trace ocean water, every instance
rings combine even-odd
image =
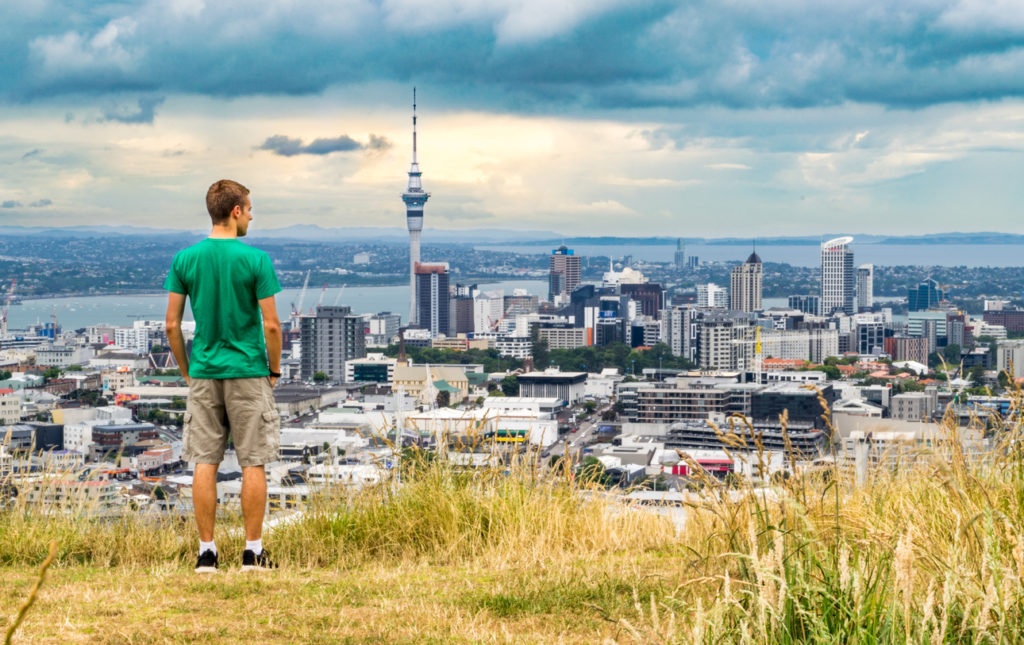
[[[137,319],[164,320],[168,297],[163,293],[151,295],[91,296],[25,300],[23,304],[10,307],[8,321],[10,330],[23,329],[33,324],[51,321],[54,314],[63,329],[77,329],[98,324],[129,326]],[[303,305],[303,310],[315,309],[318,301],[325,305],[348,305],[356,313],[373,313],[388,311],[401,314],[404,322],[408,315],[409,285],[394,286],[356,286],[344,288],[328,288],[321,299],[321,289],[308,288]],[[511,280],[491,283],[476,283],[483,291],[503,290],[506,295],[512,295],[514,289],[524,289],[530,294],[545,298],[547,294],[547,282],[543,280]],[[284,320],[298,301],[301,289],[285,289],[276,296],[279,315]],[[186,306],[185,319],[192,319],[191,310]]]

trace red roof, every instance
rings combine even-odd
[[[10,388],[3,388],[1,389],[0,390],[0,395],[14,394],[14,390]]]

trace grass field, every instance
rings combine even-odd
[[[990,460],[980,464],[968,462],[953,439],[920,456],[913,468],[874,470],[866,483],[857,486],[843,471],[799,471],[771,488],[730,488],[706,478],[701,499],[690,506],[681,532],[662,516],[621,506],[556,473],[541,479],[531,467],[513,468],[510,473],[459,473],[439,461],[425,460],[412,467],[399,493],[383,486],[352,497],[320,495],[302,519],[275,530],[265,541],[283,569],[253,574],[237,571],[240,545],[219,534],[224,570],[206,578],[192,573],[195,534],[190,523],[135,516],[112,524],[69,515],[42,517],[38,510],[16,504],[0,513],[0,603],[10,622],[30,593],[50,541],[57,542],[57,557],[12,642],[160,643],[165,642],[582,642],[759,643],[822,642],[866,643],[1021,642],[1024,638],[1024,471],[1020,426],[1004,428],[1002,444]],[[757,460],[756,438],[739,433],[726,442],[748,441]],[[239,518],[227,515],[220,526],[238,528]]]

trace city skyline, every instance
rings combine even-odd
[[[553,13],[535,2],[445,2],[424,13],[420,2],[351,3],[337,12],[318,5],[286,8],[284,4],[181,0],[169,3],[98,3],[68,8],[49,3],[3,7],[3,52],[12,63],[0,76],[0,225],[129,224],[200,229],[207,225],[201,197],[211,180],[233,175],[253,190],[257,230],[304,223],[328,227],[401,225],[394,189],[408,166],[408,95],[415,84],[430,108],[419,116],[429,134],[419,142],[433,190],[431,229],[520,228],[573,232],[722,237],[737,229],[763,236],[851,231],[908,234],[976,229],[1021,232],[1016,216],[1023,151],[1024,27],[1019,3],[927,3],[894,7],[884,3],[818,7],[812,18],[798,2],[764,6],[656,3],[639,8],[616,2],[564,3]]]

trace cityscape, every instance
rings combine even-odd
[[[749,3],[389,2],[316,3],[172,1],[0,7],[10,42],[0,46],[12,63],[0,77],[0,587],[8,642],[647,643],[1012,643],[1024,641],[1024,240],[1020,222],[1024,34],[1019,2],[753,6]],[[211,342],[201,297],[193,317],[189,280],[212,266],[267,297],[216,303],[233,323]],[[216,367],[250,389],[213,421],[196,365],[214,355],[252,357],[256,346],[263,360]],[[198,446],[203,422],[219,427],[223,463],[209,464]],[[216,246],[212,250],[183,274],[181,250]]]
[[[772,447],[771,470],[785,470],[782,435],[787,427],[807,465],[837,455],[853,462],[856,448],[869,438],[874,459],[898,445],[913,446],[935,441],[938,421],[953,414],[972,452],[992,448],[991,420],[1008,414],[1014,387],[1024,379],[1024,311],[1019,290],[977,294],[930,278],[902,284],[904,296],[875,297],[879,267],[855,262],[856,238],[844,236],[820,242],[820,267],[803,271],[790,266],[773,285],[774,305],[765,302],[765,268],[755,242],[743,263],[703,263],[677,239],[671,263],[608,255],[604,268],[562,243],[546,256],[482,251],[474,262],[460,257],[461,271],[485,280],[521,280],[525,288],[499,289],[458,281],[444,246],[430,245],[431,262],[421,258],[421,238],[429,213],[417,152],[417,119],[413,102],[410,167],[403,201],[408,229],[409,311],[363,312],[342,286],[326,305],[327,282],[314,306],[310,275],[359,283],[357,270],[327,268],[334,262],[303,262],[310,248],[296,241],[271,248],[286,285],[305,277],[285,324],[283,382],[274,393],[284,427],[270,510],[299,509],[315,483],[377,484],[389,475],[395,439],[431,450],[454,450],[475,458],[468,446],[490,445],[480,465],[532,447],[542,454],[598,465],[609,488],[683,491],[688,482],[686,466],[665,467],[666,456],[682,451],[720,476],[754,473],[720,445],[713,429],[739,415]],[[162,320],[140,317],[123,326],[98,320],[75,330],[63,328],[57,315],[21,330],[8,327],[8,316],[25,304],[15,275],[6,286],[0,333],[4,435],[1,475],[15,483],[26,476],[29,497],[43,504],[74,503],[76,488],[99,496],[103,512],[124,512],[160,492],[159,506],[179,510],[189,506],[188,464],[181,461],[181,423],[188,391],[172,356]],[[368,245],[343,263],[368,269],[362,276],[400,277],[401,254],[391,245]],[[124,285],[124,293],[148,292],[166,269],[157,264]],[[39,483],[34,473],[54,466],[83,474],[58,485]],[[238,482],[227,479],[218,492],[223,501],[238,500]],[[79,270],[86,299],[100,281]],[[837,436],[827,428],[818,398],[826,402]],[[84,248],[105,242],[86,237],[75,244]],[[961,303],[948,297],[959,288]]]

